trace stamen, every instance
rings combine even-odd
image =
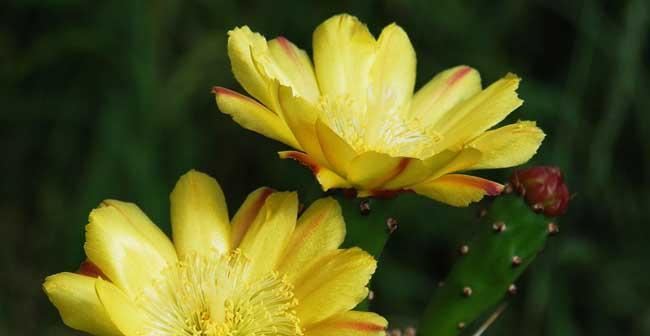
[[[258,280],[249,281],[250,261],[237,249],[229,254],[190,254],[182,261],[167,268],[159,279],[151,286],[145,289],[136,301],[146,314],[146,324],[144,328],[144,335],[160,336],[167,335],[206,336],[251,336],[272,335],[288,336],[303,335],[298,319],[292,309],[297,305],[292,286],[276,273],[269,274]]]
[[[436,144],[443,140],[443,136],[439,133],[421,128],[422,123],[416,117],[412,118],[401,112],[406,106],[400,107],[385,115],[377,114],[370,111],[366,105],[347,95],[334,97],[325,96],[321,98],[319,106],[321,120],[326,124],[358,153],[373,151],[388,154],[392,156],[426,158],[436,154]]]

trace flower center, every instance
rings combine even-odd
[[[435,154],[434,145],[442,140],[442,135],[431,130],[427,131],[422,129],[420,122],[415,119],[406,117],[398,111],[384,115],[371,114],[366,104],[357,101],[349,96],[344,96],[332,97],[326,96],[322,97],[319,106],[321,120],[343,139],[358,153],[374,151],[395,156],[426,158]]]
[[[275,272],[257,279],[248,280],[250,261],[237,249],[229,254],[192,254],[176,264],[169,267],[163,272],[162,277],[138,297],[137,303],[146,313],[143,334],[152,336],[173,335],[210,336],[253,336],[270,335],[289,336],[302,335],[298,319],[292,309],[297,303],[292,291],[292,286]]]

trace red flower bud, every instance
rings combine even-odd
[[[511,176],[510,181],[512,188],[524,197],[528,204],[536,211],[543,213],[547,216],[552,217],[560,216],[566,212],[570,196],[566,184],[564,183],[562,174],[559,168],[548,166],[539,166],[526,169],[516,170]]]

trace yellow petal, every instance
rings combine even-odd
[[[351,162],[347,174],[349,181],[359,189],[366,190],[372,190],[380,187],[402,173],[408,166],[411,158],[392,157],[383,153],[373,152],[367,152],[357,156]]]
[[[349,15],[344,14],[335,16],[327,20],[317,27],[313,35],[313,47],[315,71],[322,94],[334,97],[342,95],[349,95],[360,102],[365,102],[367,93],[370,69],[374,60],[376,41],[365,25],[360,22],[357,18]]]
[[[415,185],[412,188],[416,193],[421,194],[436,200],[454,206],[466,206],[481,199],[486,195],[498,195],[504,187],[498,183],[473,176],[458,174],[449,174],[436,179]]]
[[[143,335],[143,317],[141,312],[127,295],[117,287],[110,282],[99,279],[95,283],[95,287],[96,293],[114,325],[121,331],[123,335],[128,336]]]
[[[275,88],[270,85],[270,79],[267,73],[258,67],[256,63],[255,57],[271,57],[266,40],[262,35],[252,32],[249,27],[245,26],[240,28],[236,28],[228,32],[229,37],[228,42],[228,53],[231,63],[233,74],[242,87],[250,94],[265,105],[274,110],[277,105],[275,95]]]
[[[367,285],[376,268],[376,262],[372,256],[357,247],[352,249],[334,251],[322,257],[305,270],[296,280],[294,293],[300,304],[295,309],[303,327],[307,328],[334,315],[342,313],[352,309],[368,295]]]
[[[316,132],[324,157],[338,175],[345,176],[351,161],[357,154],[345,141],[330,129],[329,127],[319,120],[317,120],[315,126]]]
[[[286,144],[297,149],[301,148],[291,131],[281,117],[266,108],[257,102],[250,98],[228,89],[216,86],[213,90],[217,104],[221,112],[229,115],[240,125],[245,128]]]
[[[287,80],[300,96],[304,97],[308,101],[312,103],[317,103],[320,95],[313,67],[310,59],[306,52],[298,48],[291,42],[283,37],[279,37],[268,42],[268,47],[273,58]]]
[[[171,219],[173,239],[178,254],[181,259],[192,251],[204,253],[214,250],[224,253],[230,250],[230,227],[227,208],[223,192],[215,179],[203,173],[192,170],[180,177],[170,196],[171,206]]]
[[[303,150],[317,161],[320,165],[324,165],[326,161],[323,155],[315,130],[315,125],[318,115],[318,111],[316,106],[299,96],[294,95],[293,90],[281,84],[278,89],[278,98],[284,119]]]
[[[402,28],[394,23],[384,28],[378,40],[376,57],[370,72],[370,84],[368,88],[368,107],[372,114],[372,121],[383,122],[382,120],[395,113],[408,102],[413,94],[416,74],[416,57],[415,52],[407,35]],[[383,133],[376,136],[384,136]]]
[[[427,166],[431,169],[431,175],[428,180],[433,180],[443,175],[468,169],[480,161],[482,154],[480,151],[474,148],[468,147],[456,152],[449,151],[445,151],[430,158],[424,161]]]
[[[245,234],[239,247],[246,257],[250,258],[251,264],[250,272],[247,276],[251,279],[255,279],[263,275],[267,274],[275,269],[282,254],[288,243],[295,228],[298,208],[298,201],[296,192],[278,192],[270,195],[266,200],[260,212]]]
[[[337,201],[331,198],[324,198],[316,201],[299,217],[297,225],[278,268],[281,273],[286,274],[290,282],[295,281],[295,277],[311,263],[315,261],[318,257],[335,250],[341,245],[345,237],[346,230],[340,207]]]
[[[423,161],[413,158],[409,160],[404,169],[390,180],[381,186],[381,189],[388,190],[398,190],[422,181],[430,177],[433,173],[431,167]]]
[[[382,336],[386,335],[386,328],[388,324],[385,318],[371,312],[350,311],[334,316],[311,327],[305,332],[305,336]]]
[[[436,144],[438,150],[446,149],[460,144],[474,138],[501,121],[511,112],[521,105],[524,102],[518,98],[516,91],[520,82],[520,78],[512,74],[508,75],[494,83],[479,93],[461,103],[444,114],[432,127],[437,131],[441,133],[444,137],[440,142]]]
[[[262,187],[249,194],[244,202],[240,207],[232,220],[231,245],[233,249],[238,247],[243,237],[257,217],[267,198],[272,194],[274,190],[266,187]]]
[[[43,285],[43,289],[52,303],[58,310],[65,324],[72,328],[96,335],[122,335],[116,327],[111,321],[99,299],[95,291],[95,278],[73,273],[64,272],[47,277]]]
[[[486,132],[468,144],[482,152],[481,160],[471,169],[499,168],[503,168],[515,166],[525,163],[535,154],[545,136],[542,130],[535,126],[535,122],[529,121],[522,121],[509,125],[490,131]]]
[[[315,159],[304,153],[296,151],[284,151],[278,153],[280,158],[285,159],[293,159],[308,167],[312,172],[320,184],[322,189],[326,191],[333,188],[348,188],[352,187],[350,183],[334,172],[318,164]]]
[[[170,264],[177,262],[176,253],[172,244],[164,234],[136,205],[113,200],[106,200],[97,208],[92,211],[89,217],[89,223],[86,227],[86,241],[84,248],[88,259],[93,263],[114,283],[131,297],[135,297],[145,285],[149,285],[152,279],[159,275],[160,271]]]
[[[479,74],[476,70],[466,66],[458,66],[447,70],[438,74],[415,94],[413,98],[410,110],[411,116],[415,117],[422,121],[425,125],[433,125],[449,110],[461,102],[473,96],[477,93],[481,91],[481,79]]]

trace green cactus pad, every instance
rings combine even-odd
[[[530,207],[520,197],[513,195],[504,195],[496,199],[480,222],[479,227],[473,240],[460,247],[460,256],[444,283],[435,293],[425,313],[420,329],[420,334],[428,336],[446,336],[457,335],[467,326],[502,300],[505,295],[516,288],[511,286],[543,248],[549,233],[549,227],[554,228],[549,219],[532,211]]]

